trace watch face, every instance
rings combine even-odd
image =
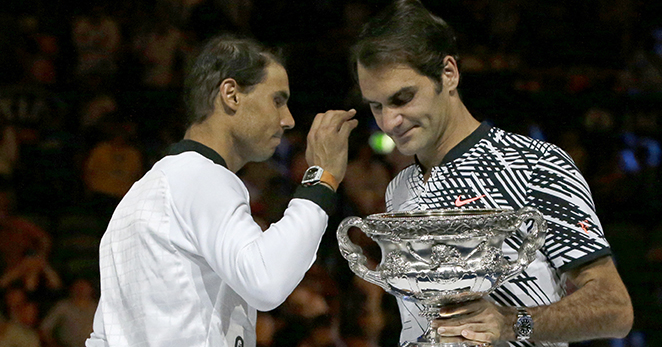
[[[304,184],[308,184],[317,183],[320,179],[322,175],[323,171],[322,169],[316,166],[313,166],[308,169],[305,173],[303,177],[302,182]]]
[[[517,325],[517,331],[519,336],[527,337],[531,335],[533,327],[533,321],[531,317],[529,316],[523,316],[518,318],[516,325]]]

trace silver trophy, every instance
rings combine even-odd
[[[405,300],[416,302],[422,305],[421,315],[427,318],[429,323],[439,317],[440,309],[444,305],[479,299],[487,295],[500,285],[523,271],[534,259],[536,251],[543,245],[547,227],[542,215],[535,208],[525,207],[517,211],[502,209],[453,209],[422,211],[408,211],[374,214],[365,218],[353,217],[345,218],[338,227],[337,236],[342,255],[347,260],[352,271],[362,279],[380,286],[388,292]],[[435,329],[428,323],[428,329],[418,340],[404,343],[402,347],[451,347],[490,346],[490,344],[474,342],[459,338],[448,339],[438,336]],[[348,230],[352,227],[357,227],[377,243],[381,249],[382,259],[376,270],[370,270],[366,265],[366,258],[359,247],[348,238]],[[511,236],[517,236],[522,241],[518,251],[518,258],[510,260],[503,255],[502,248],[503,240]],[[521,226],[530,221],[534,222],[529,228]]]

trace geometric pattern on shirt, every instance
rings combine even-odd
[[[552,144],[511,133],[493,127],[466,152],[454,160],[433,167],[428,181],[424,182],[422,169],[416,163],[401,171],[390,183],[386,193],[387,211],[422,209],[458,208],[453,204],[459,196],[463,200],[484,196],[460,208],[509,208],[517,210],[524,206],[534,207],[542,213],[548,225],[548,232],[544,245],[538,253],[538,257],[527,270],[495,290],[491,297],[497,304],[512,306],[535,306],[549,304],[559,300],[564,293],[561,272],[581,264],[583,259],[611,253],[595,210],[595,206],[587,184],[572,160],[564,151]],[[503,248],[505,257],[515,259],[522,240],[516,235],[505,240]]]

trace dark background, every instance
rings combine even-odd
[[[331,109],[357,108],[361,125],[352,137],[353,154],[365,145],[367,136],[376,130],[370,111],[363,104],[349,68],[348,51],[363,22],[388,2],[381,0],[332,0],[310,1],[261,0],[227,1],[200,0],[187,5],[182,1],[70,1],[4,0],[0,6],[0,101],[4,102],[2,126],[15,129],[18,140],[18,159],[4,175],[4,184],[15,194],[15,214],[30,220],[50,234],[54,245],[50,260],[67,284],[80,276],[96,281],[95,244],[77,244],[78,248],[59,247],[82,233],[98,241],[118,197],[95,194],[83,179],[83,169],[90,152],[101,142],[117,136],[142,154],[143,173],[161,156],[166,146],[182,137],[186,120],[181,95],[182,79],[200,44],[212,36],[226,31],[252,37],[281,50],[286,57],[291,89],[290,108],[298,124],[271,163],[277,169],[261,180],[286,181],[294,172],[294,159],[315,113]],[[662,2],[627,0],[546,1],[542,0],[450,0],[422,2],[432,11],[446,20],[457,31],[462,75],[460,90],[464,102],[475,116],[507,130],[554,142],[567,151],[576,161],[592,189],[599,214],[619,268],[635,304],[635,329],[626,340],[586,342],[584,346],[656,346],[661,343],[657,319],[662,311],[660,203],[660,108],[662,101]],[[112,52],[99,47],[82,46],[73,35],[77,23],[84,18],[110,21],[119,31],[118,42]],[[349,275],[336,251],[333,220],[319,256],[321,265],[337,288],[324,296],[342,297]],[[160,52],[167,60],[167,82],[153,83],[145,77],[157,63],[144,47],[147,40],[173,34],[173,47]],[[254,213],[266,223],[277,221],[283,197],[257,185],[252,186]],[[41,317],[63,293],[42,288],[31,297],[40,304]],[[79,68],[83,50],[98,50],[102,63],[87,70]],[[104,97],[111,100],[111,109],[89,112],[89,103]],[[370,157],[393,174],[397,168],[383,155],[373,152]],[[340,217],[361,214],[349,197]],[[289,194],[289,183],[280,183],[278,193]],[[385,298],[384,310],[394,310]],[[389,333],[380,340],[388,346]],[[241,177],[250,180],[248,172]]]

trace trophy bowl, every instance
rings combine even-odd
[[[351,270],[362,279],[380,286],[391,294],[422,305],[421,315],[427,318],[430,323],[439,316],[440,308],[445,305],[479,299],[487,295],[501,284],[519,274],[534,260],[536,251],[544,244],[547,227],[541,213],[534,208],[525,207],[519,210],[497,209],[451,209],[404,211],[374,214],[364,218],[356,217],[345,218],[338,227],[337,236],[341,253],[348,262]],[[356,226],[379,245],[382,255],[381,262],[375,270],[369,269],[361,248],[349,239],[348,230]],[[440,338],[428,323],[428,330],[416,341],[405,342],[402,346],[413,347],[444,347],[489,346],[488,344],[467,341],[453,342]],[[519,237],[521,241],[517,259],[507,259],[502,252],[503,241],[510,236]],[[521,227],[529,221],[533,222],[531,228]]]

